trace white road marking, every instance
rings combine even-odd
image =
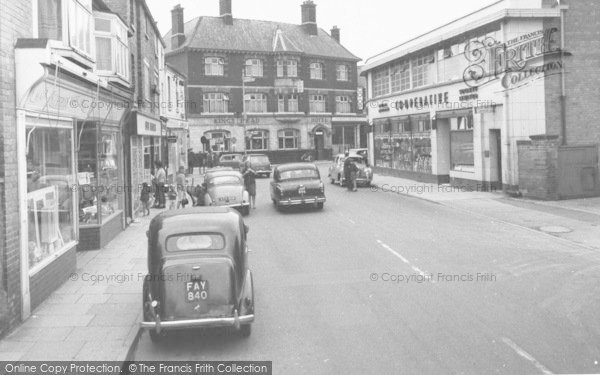
[[[505,337],[501,339],[504,343],[512,349],[520,356],[532,363],[537,369],[541,371],[542,374],[549,375],[554,374],[528,353],[511,340]]]
[[[379,240],[376,241],[380,244],[380,246],[387,250],[394,255],[404,262],[405,264],[409,264],[410,266],[410,262],[408,260],[398,253],[393,249],[381,241]]]
[[[377,240],[378,244],[383,248],[387,250],[406,264],[410,266],[412,270],[422,276],[428,276],[428,274],[416,266],[410,263],[410,261],[405,258],[391,247],[379,240]],[[432,276],[431,279],[431,284],[435,283],[435,279],[434,281]]]
[[[356,225],[356,222],[351,219],[346,217],[343,213],[340,213],[340,216],[345,219],[349,222],[354,225]]]
[[[352,224],[355,225],[356,223],[356,222],[350,219],[346,219]]]

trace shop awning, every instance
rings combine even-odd
[[[440,111],[436,112],[436,119],[444,119],[462,117],[467,117],[472,115],[472,108],[468,108],[466,109],[460,109],[444,111]]]

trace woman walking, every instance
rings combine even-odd
[[[252,209],[256,209],[255,198],[256,200],[256,177],[257,175],[255,171],[253,170],[249,161],[246,161],[243,175],[245,187],[248,192],[250,199],[250,204]]]

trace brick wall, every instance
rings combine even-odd
[[[268,91],[260,90],[260,92],[268,94],[268,112],[277,112],[277,94],[274,89],[276,77],[276,59],[272,56],[248,55],[190,52],[168,56],[167,61],[189,77],[188,85],[229,86],[240,86],[242,73],[246,58],[260,58],[263,62],[263,77],[257,78],[255,82],[246,84],[246,92],[252,92],[254,86],[265,87],[274,87]],[[335,95],[349,95],[353,103],[353,110],[356,110],[357,67],[355,62],[339,61],[328,59],[316,59],[307,57],[301,59],[298,66],[298,78],[304,81],[305,92],[299,96],[299,110],[306,113],[309,109],[309,89],[319,90],[321,94],[327,95],[327,112],[335,112]],[[225,61],[225,75],[221,77],[204,76],[204,58],[209,55],[222,57]],[[243,112],[242,97],[242,89],[217,89],[210,92],[229,92],[229,112],[238,113]],[[198,114],[202,112],[202,88],[192,87],[187,89],[190,114]],[[310,80],[310,65],[314,60],[324,64],[324,80]],[[349,81],[341,82],[336,80],[336,66],[342,63],[350,66]],[[340,92],[336,94],[336,90],[352,90],[352,93]]]
[[[517,141],[518,153],[519,183],[519,188],[524,197],[535,199],[548,200],[559,200],[558,181],[558,152],[559,136],[536,136],[532,137],[532,141]]]
[[[566,13],[565,26],[565,49],[574,55],[565,59],[565,64],[567,68],[566,93],[567,140],[568,144],[600,143],[600,90],[600,30],[597,23],[600,18],[600,0],[569,0],[566,4],[570,7]]]
[[[17,39],[31,37],[32,14],[31,1],[0,1],[0,154],[0,179],[5,179],[5,184],[0,201],[0,228],[2,232],[0,248],[0,267],[4,276],[0,282],[0,304],[5,306],[8,316],[7,320],[9,327],[3,327],[0,322],[0,335],[8,328],[15,326],[20,320],[20,272],[19,211],[18,203],[16,135],[15,88],[14,46]]]

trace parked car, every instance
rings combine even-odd
[[[220,157],[219,162],[219,166],[224,167],[230,167],[234,169],[235,170],[240,170],[243,164],[243,156],[240,154],[224,154]]]
[[[254,320],[254,294],[252,273],[249,268],[247,238],[248,228],[244,223],[241,215],[232,209],[219,207],[167,211],[157,216],[151,221],[148,232],[148,274],[143,283],[143,320],[141,327],[149,330],[152,341],[159,341],[166,331],[211,327],[234,327],[241,336],[246,337],[251,334],[251,324]]]
[[[367,164],[365,160],[361,155],[355,154],[350,154],[348,157],[358,166],[357,185],[371,186],[373,178],[373,171]],[[345,185],[344,164],[346,158],[345,154],[339,154],[335,156],[332,164],[329,168],[328,176],[332,184],[337,183],[341,186]]]
[[[361,156],[366,159],[368,158],[368,148],[358,148],[356,149],[351,149],[349,150],[349,154],[356,154]]]
[[[272,172],[272,168],[271,163],[267,155],[261,154],[249,154],[243,159],[244,163],[249,161],[252,169],[259,175],[263,175],[270,178]]]
[[[319,171],[316,165],[311,163],[293,163],[291,164],[284,164],[276,167],[273,173],[273,180],[271,183],[271,199],[276,207],[283,207],[313,205],[322,210],[326,201],[324,184],[321,180]]]
[[[237,209],[244,215],[248,215],[250,211],[250,206],[249,195],[245,188],[242,174],[238,171],[218,170],[206,174],[205,179],[202,186],[204,194],[203,203],[204,206],[214,206],[229,207]]]

